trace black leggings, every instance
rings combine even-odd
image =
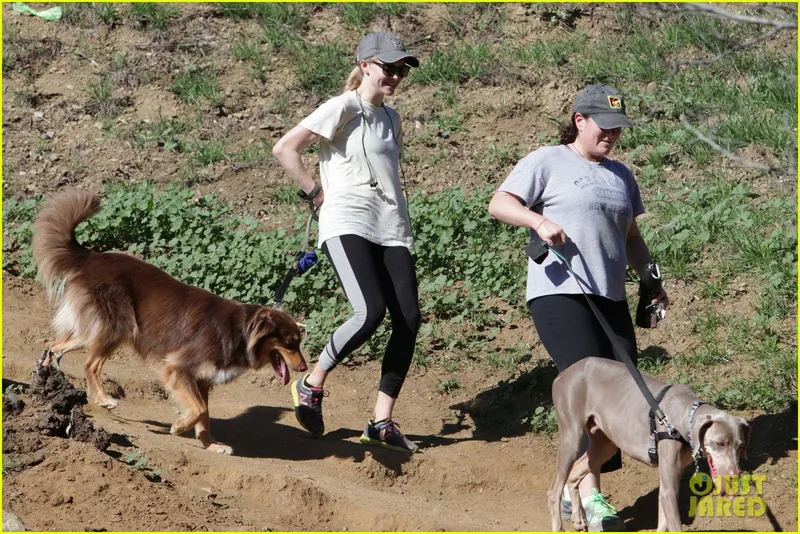
[[[587,357],[592,356],[615,359],[612,345],[583,295],[571,295],[561,294],[535,298],[528,302],[528,307],[541,341],[561,373],[573,364]],[[636,339],[632,320],[626,301],[615,301],[594,295],[589,295],[614,332],[619,336],[622,346],[637,364]],[[620,450],[601,467],[601,472],[616,471],[622,464]]]
[[[408,249],[402,246],[387,247],[375,244],[362,237],[354,235],[345,235],[326,240],[321,248],[331,262],[354,312],[353,316],[335,331],[320,357],[320,365],[329,372],[345,357],[362,345],[375,331],[382,322],[388,307],[392,325],[392,331],[385,350],[379,390],[394,398],[398,396],[411,364],[420,322],[420,313],[418,301],[418,288],[413,259]]]
[[[528,307],[541,341],[556,365],[560,373],[581,359],[592,356],[615,359],[613,347],[583,295],[558,294],[535,298],[528,302]],[[636,338],[630,313],[626,301],[615,301],[594,295],[588,295],[616,334],[620,337],[623,348],[627,350],[635,364],[637,361]]]

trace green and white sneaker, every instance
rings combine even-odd
[[[588,525],[589,532],[625,531],[625,525],[623,520],[617,515],[617,511],[614,507],[607,503],[603,494],[593,488],[593,495],[585,499],[583,505]],[[561,516],[563,520],[571,520],[572,508],[572,503],[562,498],[560,509]]]

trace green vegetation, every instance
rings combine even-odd
[[[136,471],[140,471],[145,477],[152,482],[163,482],[158,468],[155,469],[148,465],[151,460],[146,456],[142,454],[140,450],[136,449],[125,455],[124,459],[126,464]]]
[[[483,43],[478,43],[473,45],[462,45],[454,47],[448,47],[442,50],[437,49],[430,58],[421,63],[420,67],[412,71],[408,81],[412,84],[416,83],[426,85],[458,82],[463,83],[471,79],[481,80],[488,79],[496,60],[495,54],[489,44]]]
[[[219,91],[217,75],[215,69],[205,68],[189,68],[175,75],[172,85],[172,92],[180,99],[192,103],[198,103],[204,99],[212,106],[216,106],[220,101],[221,97]]]
[[[138,19],[140,23],[156,31],[163,31],[168,29],[172,20],[178,16],[180,12],[179,7],[174,4],[170,4],[147,2],[142,3],[134,3],[130,4],[130,16],[134,19]]]
[[[295,62],[301,88],[318,97],[340,92],[348,75],[352,69],[351,52],[343,48],[341,44],[337,43],[332,45],[320,44],[303,45],[294,52]]]

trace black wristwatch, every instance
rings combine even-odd
[[[315,185],[315,187],[309,192],[307,192],[302,189],[299,190],[297,194],[303,200],[308,202],[312,202],[313,200],[319,193],[322,189],[319,185]]]

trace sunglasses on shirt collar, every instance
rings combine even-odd
[[[390,77],[397,76],[401,78],[406,77],[409,73],[411,67],[405,64],[400,66],[389,64],[382,63],[378,61],[374,61],[373,63],[379,66],[382,70],[385,75]]]

